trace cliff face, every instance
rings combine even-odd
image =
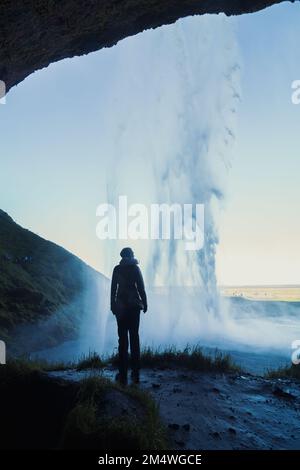
[[[115,45],[118,41],[128,36],[134,35],[144,30],[175,22],[178,18],[196,14],[215,13],[223,12],[228,15],[235,15],[254,12],[274,4],[280,3],[284,0],[131,0],[57,0],[1,0],[0,5],[0,80],[5,81],[7,91],[35,71],[61,59],[86,54],[90,52]]]
[[[82,320],[88,314],[89,306],[88,299],[92,294],[93,288],[106,283],[106,278],[89,267],[78,258],[59,246],[42,238],[18,225],[4,212],[0,210],[0,339],[6,340],[8,347],[15,346],[20,350],[33,349],[54,345],[69,339],[77,338]]]

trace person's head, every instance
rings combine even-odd
[[[122,259],[126,258],[128,259],[132,259],[134,258],[134,254],[133,250],[129,247],[126,247],[121,250],[120,255]]]

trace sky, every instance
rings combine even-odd
[[[300,284],[300,187],[299,183],[300,165],[298,138],[300,119],[300,107],[291,103],[291,82],[300,78],[300,50],[297,46],[299,39],[300,5],[285,3],[254,14],[225,19],[232,25],[238,47],[241,67],[241,97],[238,114],[238,124],[234,146],[231,150],[231,167],[227,175],[227,189],[218,223],[219,231],[219,242],[217,250],[217,283],[224,285]],[[105,148],[103,130],[108,128],[107,115],[113,116],[112,102],[108,100],[108,90],[118,73],[112,49],[106,49],[83,57],[64,60],[35,73],[9,92],[5,105],[0,105],[1,142],[0,147],[0,207],[11,215],[17,222],[42,236],[63,246],[99,270],[105,271],[95,233],[96,224],[95,211],[97,206],[107,196],[107,183],[111,178],[110,170],[103,164]],[[143,85],[146,92],[151,84],[151,79]],[[124,41],[139,41],[138,36]],[[139,87],[139,82],[133,80],[133,87]]]
[[[296,45],[299,41],[300,4],[291,5],[286,3],[252,15],[247,15],[240,18],[237,24],[238,39],[242,61],[242,100],[240,108],[237,137],[231,171],[228,175],[228,193],[226,201],[226,209],[220,222],[220,243],[218,253],[218,279],[221,284],[299,284],[300,276],[300,187],[299,183],[300,153],[298,137],[300,128],[300,107],[291,103],[291,82],[300,77],[300,52]]]

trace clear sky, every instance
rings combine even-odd
[[[217,275],[219,284],[300,284],[300,152],[299,148],[300,106],[291,104],[291,82],[300,78],[300,29],[300,5],[285,3],[256,14],[227,19],[235,30],[241,61],[241,79],[242,97],[239,109],[237,135],[233,150],[232,167],[228,174],[227,195],[219,224],[220,241],[217,252]],[[101,162],[103,149],[99,142],[103,131],[108,124],[105,120],[106,92],[111,82],[114,63],[112,50],[103,50],[84,57],[62,61],[32,75],[8,94],[6,106],[0,105],[1,142],[0,147],[0,206],[25,227],[67,248],[98,269],[102,268],[98,247],[99,241],[95,239],[95,207],[105,198],[108,178],[107,169]]]
[[[291,82],[300,77],[300,51],[297,45],[300,39],[300,3],[292,5],[286,3],[252,15],[243,16],[238,21],[238,39],[243,63],[242,70],[242,100],[239,116],[239,124],[232,168],[229,173],[227,206],[220,224],[220,244],[218,252],[218,277],[221,284],[271,284],[300,283],[300,150],[299,146],[300,124],[300,106],[291,104]]]

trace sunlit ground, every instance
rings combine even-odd
[[[296,302],[300,302],[300,286],[231,286],[229,287],[222,287],[221,290],[222,295],[229,297],[241,297],[246,298],[252,300],[268,300],[277,301]]]

